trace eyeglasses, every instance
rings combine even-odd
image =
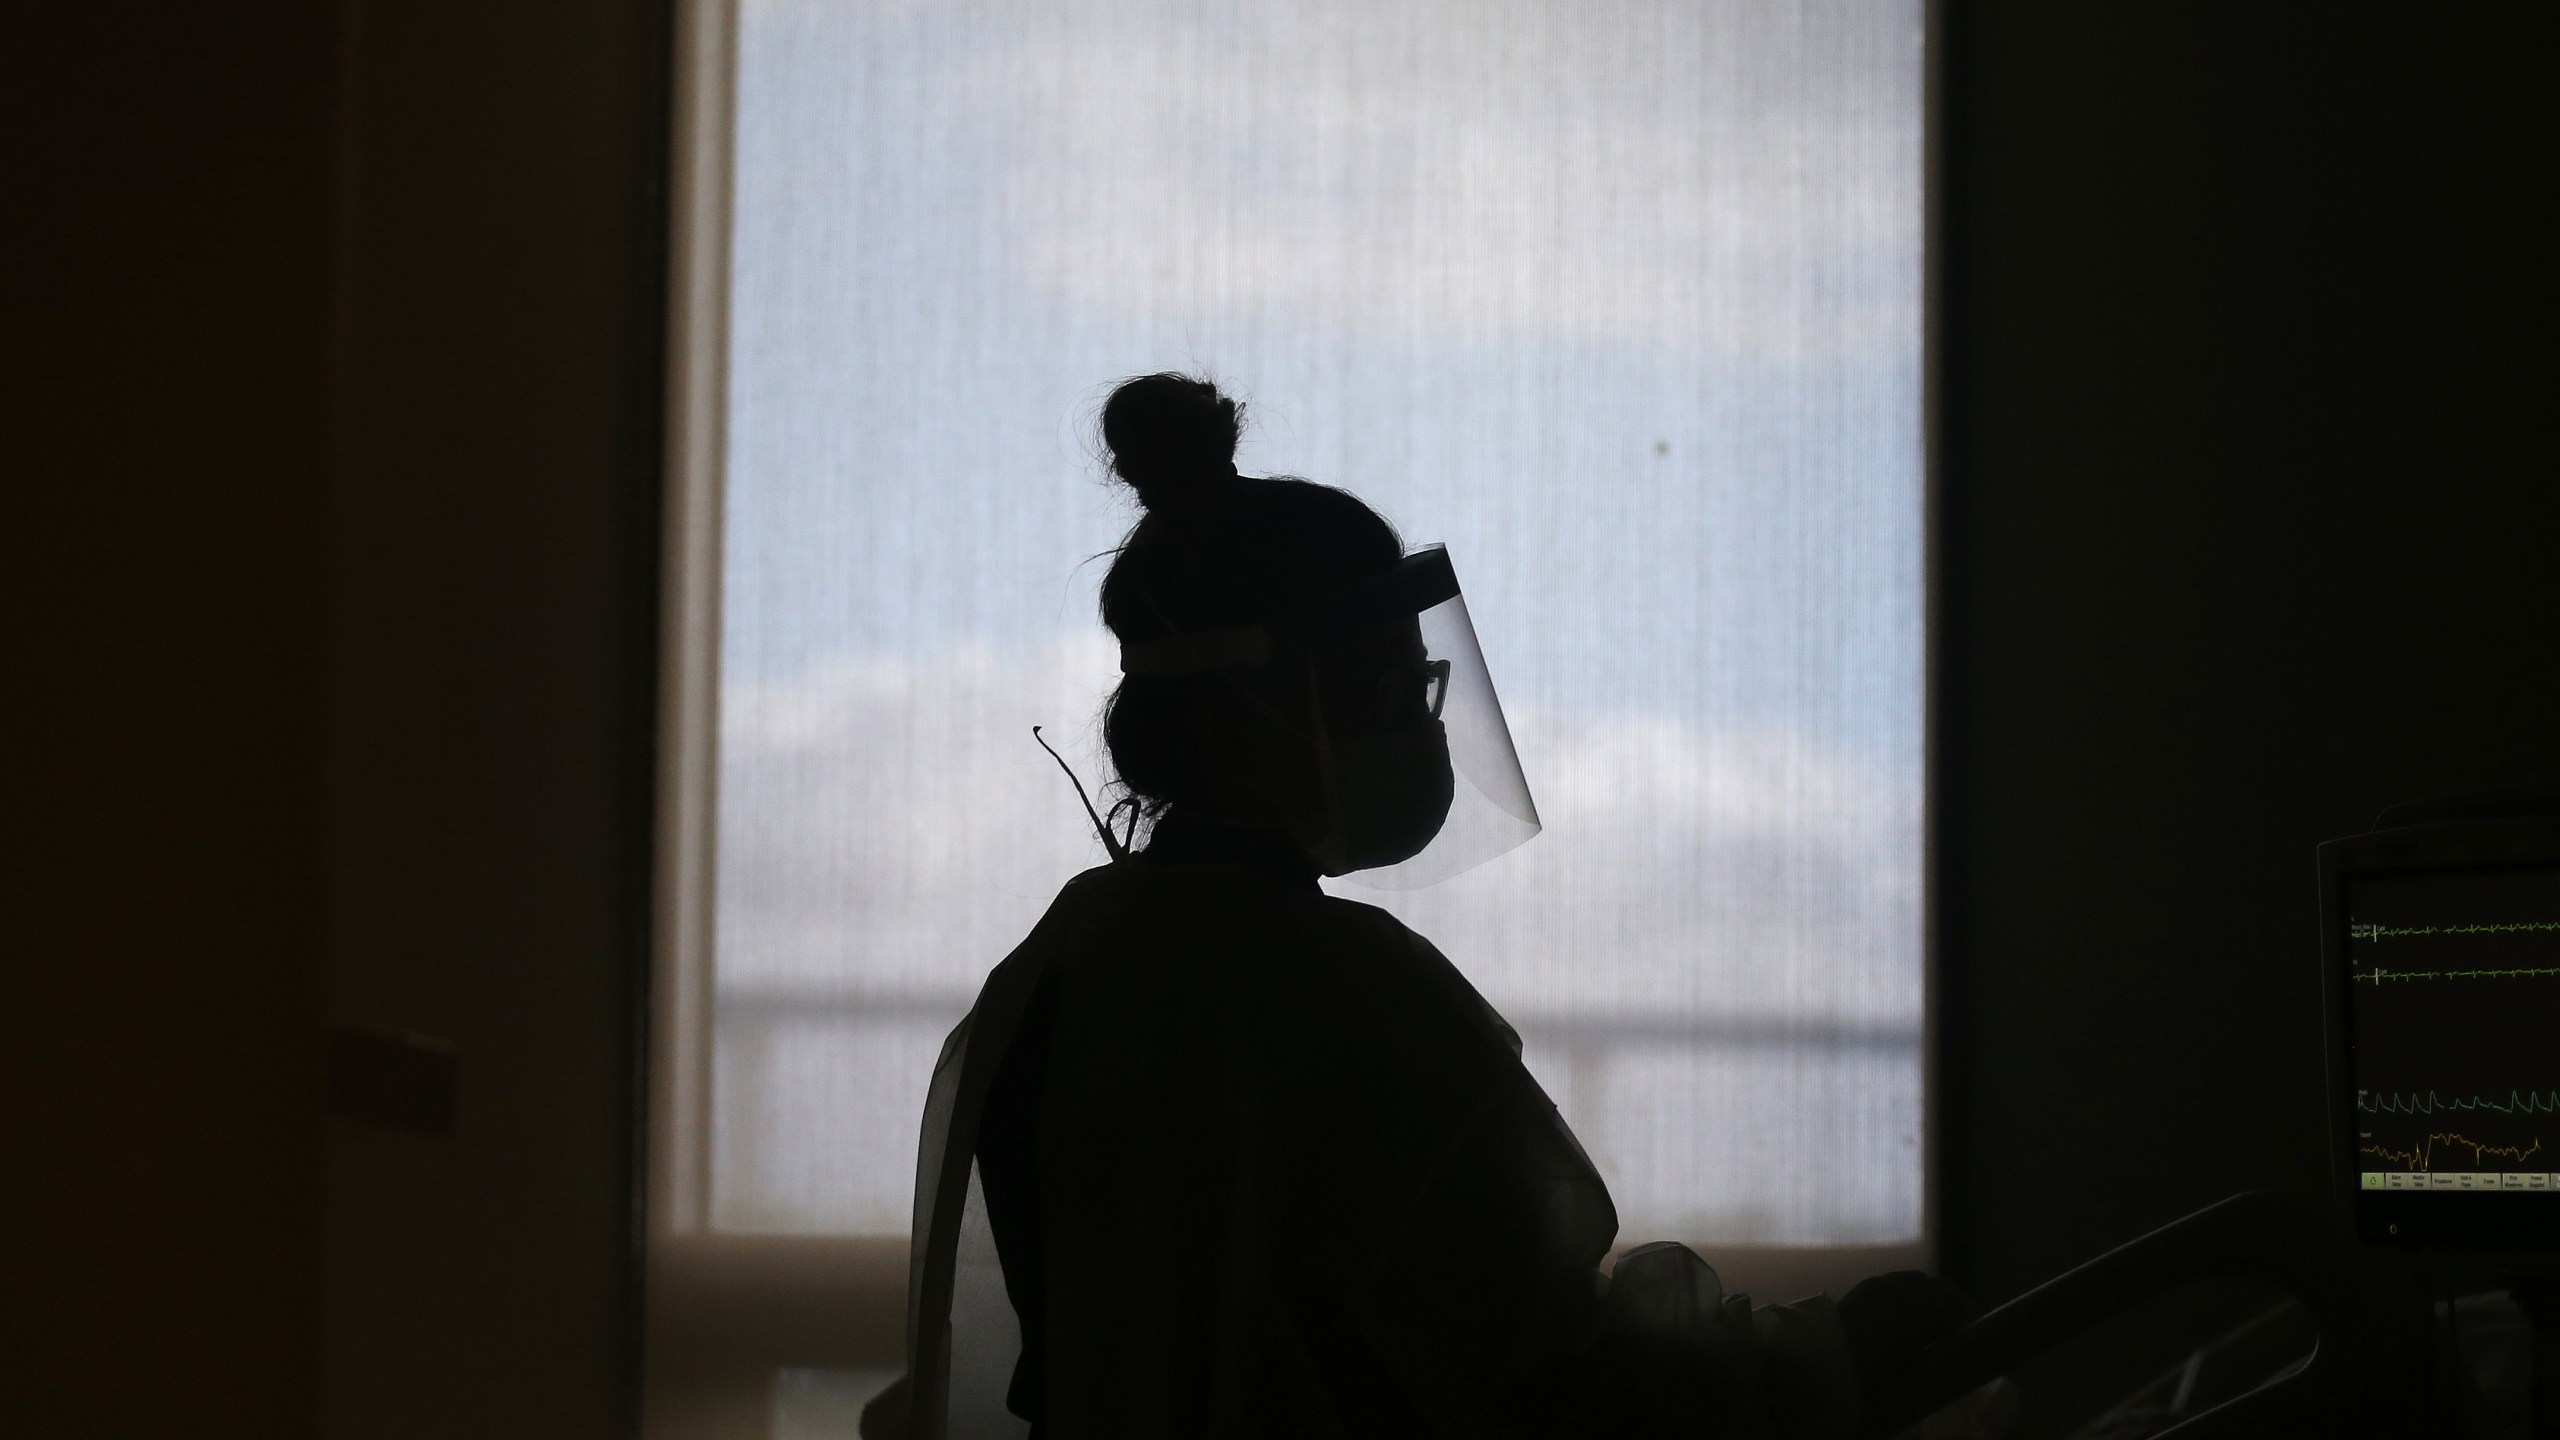
[[[1417,667],[1392,669],[1378,679],[1373,711],[1366,718],[1368,723],[1383,728],[1391,728],[1413,722],[1414,683],[1418,680],[1426,718],[1436,720],[1441,716],[1447,698],[1452,664],[1446,658],[1421,662]]]

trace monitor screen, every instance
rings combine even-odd
[[[2355,1165],[2362,1190],[2469,1194],[2560,1193],[2560,866],[2356,872],[2343,877]]]

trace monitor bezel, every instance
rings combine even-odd
[[[2346,905],[2347,887],[2354,877],[2418,871],[2560,868],[2560,818],[2450,821],[2377,831],[2318,846],[2321,900],[2321,968],[2333,1180],[2349,1230],[2360,1242],[2505,1271],[2560,1272],[2560,1193],[2488,1194],[2365,1190],[2356,1145],[2354,1066]]]

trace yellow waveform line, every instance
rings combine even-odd
[[[2418,1147],[2408,1151],[2400,1151],[2378,1145],[2360,1146],[2361,1153],[2404,1164],[2412,1171],[2432,1171],[2432,1150],[2439,1144],[2466,1146],[2474,1151],[2474,1165],[2484,1154],[2503,1157],[2518,1165],[2542,1149],[2538,1137],[2527,1147],[2505,1147],[2488,1145],[2456,1133],[2447,1132],[2428,1135]]]

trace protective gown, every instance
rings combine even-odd
[[[1753,1310],[1684,1247],[1642,1246],[1602,1275],[1617,1217],[1592,1163],[1520,1061],[1518,1037],[1436,949],[1380,909],[1324,895],[1305,861],[1274,840],[1169,816],[1144,854],[1076,876],[1027,939],[994,972],[937,1063],[920,1151],[909,1316],[912,1434],[928,1437],[1842,1435],[1855,1426],[1857,1386],[1827,1300]]]

